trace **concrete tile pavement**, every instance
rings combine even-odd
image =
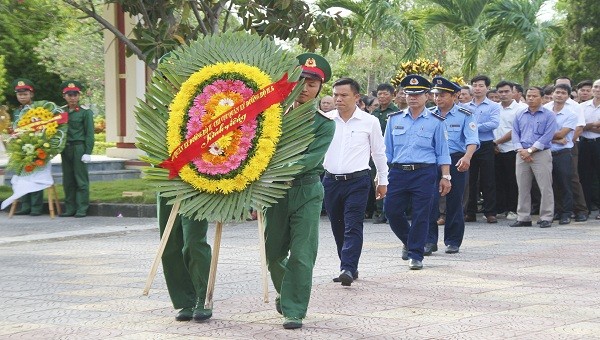
[[[83,219],[16,216],[9,220],[5,213],[0,216],[0,339],[216,339],[334,339],[338,338],[373,339],[585,339],[600,338],[600,249],[600,223],[594,220],[546,229],[507,227],[510,221],[500,220],[498,224],[468,223],[464,242],[460,254],[446,255],[440,242],[440,250],[424,260],[424,270],[408,271],[407,262],[400,259],[401,244],[386,225],[365,224],[365,242],[360,267],[360,277],[350,288],[331,282],[339,266],[327,218],[321,220],[320,249],[314,274],[312,299],[303,329],[291,331],[281,329],[282,320],[274,307],[274,288],[270,287],[270,304],[263,303],[258,250],[256,222],[226,225],[222,238],[214,305],[214,317],[205,323],[175,322],[161,271],[157,276],[149,296],[142,296],[142,289],[158,244],[158,232],[153,218],[88,217]]]

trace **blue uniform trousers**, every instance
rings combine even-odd
[[[464,234],[465,226],[462,202],[467,181],[469,177],[469,172],[459,172],[455,165],[459,159],[463,157],[465,153],[451,153],[452,164],[450,166],[450,174],[452,178],[452,187],[450,191],[446,196],[446,216],[444,228],[444,244],[448,246],[461,246]],[[434,198],[434,202],[432,206],[432,212],[430,217],[429,232],[427,243],[437,244],[439,232],[437,222],[438,215],[439,189]],[[441,177],[441,171],[438,175],[438,184]]]
[[[430,214],[434,198],[438,191],[436,185],[438,173],[437,166],[433,165],[412,171],[407,171],[396,168],[391,169],[388,177],[389,183],[384,206],[391,229],[407,248],[409,258],[422,261],[424,246],[428,235]],[[405,212],[412,198],[412,217],[411,224],[408,223],[407,217]]]
[[[352,274],[357,271],[363,243],[363,225],[369,190],[371,185],[371,179],[369,174],[348,180],[337,180],[325,177],[323,180],[323,184],[325,191],[325,196],[324,200],[327,213],[331,222],[331,226],[337,248],[338,255],[341,261],[340,270],[349,270]]]

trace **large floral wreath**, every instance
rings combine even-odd
[[[313,138],[311,124],[314,112],[314,103],[308,103],[296,109],[288,109],[299,93],[300,86],[287,95],[295,83],[287,81],[299,78],[300,72],[295,57],[282,50],[272,42],[242,33],[236,33],[206,38],[173,52],[161,62],[153,77],[144,101],[137,106],[136,113],[139,128],[138,147],[148,154],[143,159],[154,166],[145,170],[145,178],[154,183],[162,196],[181,202],[180,212],[186,216],[217,221],[240,220],[250,207],[269,206],[285,194],[288,184],[300,170],[300,166],[294,165]],[[279,90],[288,87],[284,94]]]
[[[48,164],[52,158],[62,151],[66,143],[67,119],[67,114],[60,108],[51,102],[40,101],[24,108],[20,113],[20,118],[16,123],[16,127],[7,141],[7,151],[10,157],[6,168],[13,171],[19,175],[26,175],[36,171],[42,168]]]

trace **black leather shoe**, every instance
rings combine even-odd
[[[179,311],[175,317],[176,321],[188,321],[192,320],[193,316],[193,307],[187,307],[189,308],[184,308]]]
[[[532,226],[532,222],[530,221],[515,221],[514,223],[510,224],[510,227],[530,227]]]
[[[588,220],[588,215],[584,213],[578,213],[577,215],[576,213],[575,220],[577,222],[584,222]]]
[[[554,221],[562,219],[561,218],[561,217],[559,213],[555,213],[553,219]]]
[[[467,222],[476,222],[476,215],[466,214],[464,217],[464,221]]]
[[[488,215],[490,216],[486,216],[486,222],[491,224],[499,222],[497,220],[497,217],[494,215]]]
[[[84,213],[77,213],[73,216],[76,218],[81,218],[86,217],[86,214]]]
[[[438,249],[437,244],[431,243],[427,243],[424,248],[424,256],[429,256],[433,253],[431,252],[436,252]]]
[[[539,227],[542,228],[547,228],[551,227],[551,223],[553,222],[550,221],[542,221],[539,223]]]
[[[284,322],[283,323],[283,328],[286,329],[297,329],[302,327],[302,319],[296,318],[292,318],[286,317]]]
[[[71,212],[65,212],[63,213],[62,213],[58,216],[61,217],[71,217],[75,215],[75,212],[69,213]]]
[[[410,259],[408,264],[410,269],[413,270],[419,270],[423,268],[423,266],[422,261],[417,260],[413,259]]]
[[[14,215],[28,215],[30,214],[30,210],[22,210],[15,212]]]
[[[32,212],[28,215],[33,216],[40,216],[43,214],[40,212]]]
[[[204,299],[197,299],[196,305],[194,308],[193,313],[193,317],[194,321],[199,322],[207,320],[211,318],[212,316],[212,310],[210,309],[205,309],[204,306]]]
[[[352,283],[354,279],[352,273],[348,270],[342,270],[339,276],[340,283],[341,281],[342,286],[351,286]]]
[[[402,250],[402,254],[401,258],[404,260],[408,260],[408,251],[406,247],[407,246],[403,246]]]
[[[454,254],[459,252],[459,247],[457,246],[452,245],[448,245],[445,251],[445,253],[450,254]]]
[[[571,218],[569,216],[565,216],[561,218],[559,222],[559,225],[563,225],[570,224],[571,222]]]
[[[353,275],[353,280],[357,280],[358,278],[358,271],[356,271]],[[333,277],[333,282],[339,283],[340,282],[341,282],[339,278],[339,276],[334,278]]]

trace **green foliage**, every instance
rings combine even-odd
[[[86,89],[80,103],[89,107],[96,113],[104,114],[104,67],[97,67],[104,64],[103,38],[100,25],[94,21],[89,20],[79,20],[76,25],[65,25],[51,33],[38,44],[34,49],[41,63],[48,71],[59,75],[64,80],[73,79],[81,81],[85,84]]]
[[[52,0],[30,0],[24,1],[0,0],[0,50],[5,57],[4,65],[7,73],[5,79],[9,82],[16,78],[22,77],[30,79],[36,84],[35,100],[47,100],[59,103],[62,99],[58,89],[60,82],[59,76],[46,70],[33,50],[38,45],[39,41],[45,38],[52,29],[58,28],[63,20],[61,16],[61,6],[56,6],[56,2]],[[18,106],[13,89],[6,88],[3,94],[12,106]]]
[[[598,18],[600,18],[600,7],[597,0],[559,0],[558,8],[563,10],[566,14],[565,25],[566,29],[564,35],[556,42],[552,48],[552,55],[549,69],[548,82],[559,76],[570,76],[576,83],[582,80],[589,79],[597,79],[600,66],[600,29],[598,26]]]
[[[6,78],[7,76],[7,71],[4,65],[5,60],[5,56],[4,55],[0,55],[0,103],[4,103],[4,92],[8,89],[9,83],[8,79]]]

